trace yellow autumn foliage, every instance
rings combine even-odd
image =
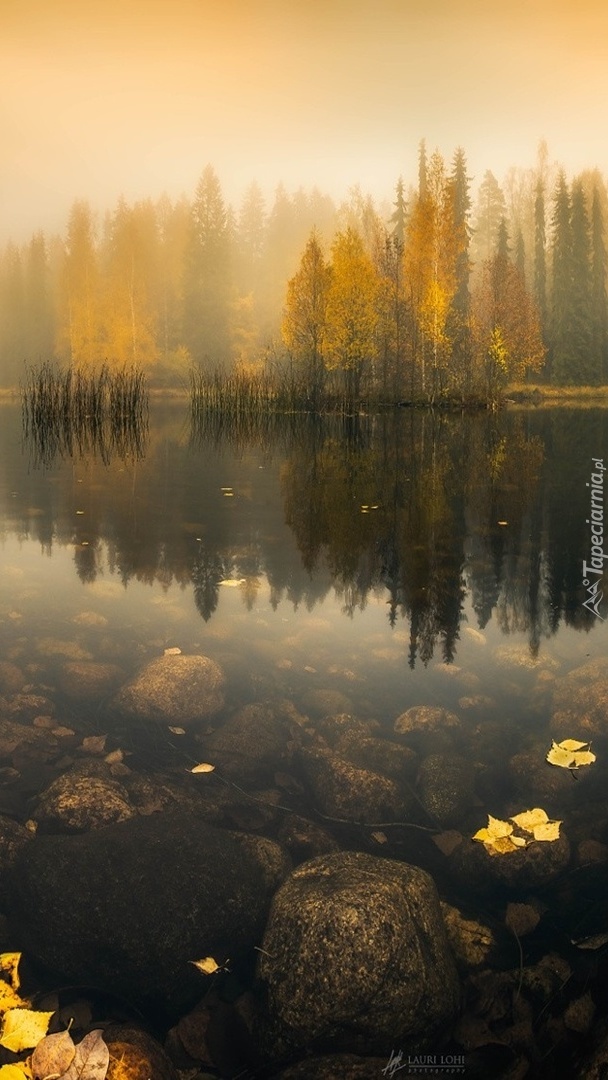
[[[551,842],[559,839],[559,828],[562,821],[551,821],[543,808],[535,808],[513,816],[508,822],[488,816],[488,826],[479,830],[473,835],[472,839],[482,843],[490,855],[507,854],[526,846],[533,840]],[[521,832],[528,834],[523,836],[514,831],[514,826]]]
[[[3,1022],[2,1034],[0,1038],[0,1045],[16,1053],[26,1049],[34,1048],[37,1044],[46,1034],[53,1012],[36,1011],[24,1008],[13,1008],[6,1012]]]
[[[564,768],[573,769],[592,764],[596,760],[596,756],[590,749],[590,743],[571,739],[566,739],[558,743],[554,741],[546,756],[546,760],[551,764]]]

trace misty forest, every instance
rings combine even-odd
[[[238,372],[245,377],[289,374],[306,408],[320,408],[337,393],[351,400],[396,402],[495,401],[507,387],[534,381],[559,386],[599,386],[608,380],[605,220],[608,213],[608,187],[598,169],[568,179],[541,143],[535,168],[511,168],[502,186],[489,170],[474,186],[462,148],[447,163],[438,151],[428,154],[424,141],[419,145],[417,177],[399,181],[381,208],[355,185],[340,206],[318,190],[289,192],[280,184],[268,206],[256,181],[250,184],[237,211],[226,203],[214,167],[206,165],[192,197],[145,199],[130,205],[123,199],[100,219],[85,200],[74,201],[63,237],[37,232],[24,246],[9,242],[0,254],[0,387],[18,388],[27,366],[54,361],[64,368],[120,370],[134,365],[155,388],[185,387],[190,373]]]

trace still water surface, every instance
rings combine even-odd
[[[389,732],[396,717],[413,704],[441,705],[458,711],[461,699],[481,694],[493,698],[497,712],[527,724],[544,722],[536,692],[554,672],[564,673],[587,659],[606,655],[606,623],[584,607],[583,560],[589,553],[589,475],[605,441],[606,415],[599,411],[507,413],[498,416],[438,417],[416,414],[357,417],[346,423],[304,423],[277,431],[193,431],[184,405],[154,407],[149,430],[134,453],[98,447],[41,461],[35,447],[23,440],[19,409],[2,407],[0,638],[4,654],[30,666],[33,681],[53,685],[54,670],[74,645],[96,660],[119,659],[127,674],[167,647],[201,651],[229,666],[231,704],[274,693],[300,705],[310,689],[338,690],[358,715],[379,720]]]

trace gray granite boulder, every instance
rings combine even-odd
[[[430,875],[417,867],[356,852],[321,856],[301,865],[282,883],[273,900],[258,963],[259,975],[266,992],[266,1012],[259,1031],[263,1050],[273,1056],[300,1052],[325,1053],[343,1052],[388,1055],[395,1046],[409,1053],[431,1045],[435,1051],[448,1034],[460,1004],[459,981],[441,913],[438,894]]]
[[[125,820],[135,815],[137,811],[130,804],[127,792],[118,781],[107,778],[69,772],[58,777],[42,792],[32,816],[39,824],[41,831],[73,833],[99,828]]]
[[[194,726],[200,724],[221,710],[224,704],[223,690],[225,683],[224,673],[217,663],[208,657],[199,655],[169,654],[155,659],[144,666],[137,675],[122,687],[112,700],[112,707],[124,717],[141,723],[149,721],[167,725]]]
[[[12,868],[7,912],[25,952],[68,982],[98,986],[142,1006],[162,1006],[170,1013],[206,993],[205,977],[189,962],[211,955],[221,964],[227,957],[234,960],[260,942],[271,898],[281,878],[270,882],[271,860],[265,847],[262,865],[248,839],[242,843],[239,835],[213,827],[194,814],[179,810],[134,818],[80,835],[38,836],[18,854]],[[275,865],[282,869],[282,859],[276,858]]]
[[[360,768],[327,748],[311,748],[302,751],[300,757],[303,774],[311,789],[316,810],[328,818],[371,824],[404,820],[414,798],[394,780],[368,769]]]

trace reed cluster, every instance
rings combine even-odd
[[[87,371],[77,368],[59,369],[47,362],[36,368],[26,368],[26,382],[21,385],[21,395],[24,438],[33,449],[35,458],[48,465],[57,454],[66,456],[93,451],[107,461],[113,456],[129,457],[142,455],[147,432],[149,397],[144,373],[136,367],[114,371],[106,364],[96,371]]]

